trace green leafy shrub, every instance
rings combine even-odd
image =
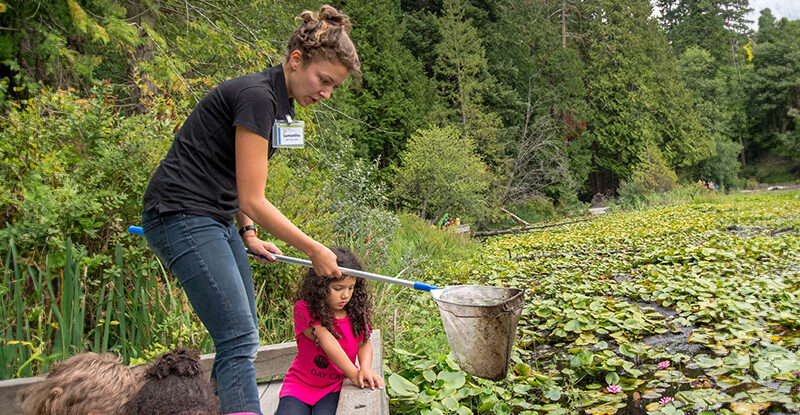
[[[619,187],[620,203],[623,207],[634,208],[646,205],[646,196],[651,193],[657,193],[670,191],[677,186],[677,174],[668,166],[659,149],[653,145],[648,145],[640,156],[640,162],[636,165],[630,178],[621,182]]]
[[[475,145],[471,139],[464,137],[455,127],[435,127],[420,131],[411,138],[405,151],[401,156],[401,165],[396,171],[394,197],[405,206],[417,212],[422,219],[439,218],[447,211],[450,215],[460,217],[466,221],[484,216],[487,203],[485,195],[490,186],[491,176],[475,151]]]
[[[330,201],[325,208],[332,214],[334,239],[340,244],[350,246],[358,252],[362,261],[368,264],[379,264],[388,261],[388,248],[400,223],[396,215],[387,208],[387,199],[384,188],[376,177],[378,170],[376,165],[370,165],[363,160],[352,156],[350,151],[340,149],[330,160],[331,179],[325,185],[326,198]]]
[[[0,157],[3,161],[0,171],[0,221],[8,223],[8,227],[0,231],[0,236],[13,236],[23,253],[47,246],[62,249],[67,239],[72,239],[80,247],[85,247],[89,256],[106,251],[110,242],[124,235],[127,225],[138,223],[142,195],[150,177],[171,141],[176,124],[174,109],[165,101],[156,101],[150,114],[129,117],[118,114],[113,97],[108,88],[98,87],[92,96],[84,99],[73,93],[44,91],[24,104],[14,103],[7,115],[0,120]]]

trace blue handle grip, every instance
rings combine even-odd
[[[414,282],[413,288],[418,290],[427,291],[438,289],[438,287],[437,286],[419,282]]]
[[[132,234],[139,235],[143,235],[143,228],[139,226],[129,226],[128,228],[128,232]]]

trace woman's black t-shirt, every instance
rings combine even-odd
[[[160,214],[183,213],[210,217],[222,223],[231,224],[238,209],[238,201],[235,176],[235,132],[237,125],[246,128],[264,137],[269,141],[269,158],[274,152],[271,137],[272,125],[276,119],[284,119],[287,114],[294,117],[294,101],[288,97],[282,65],[277,65],[262,72],[242,76],[223,82],[203,97],[176,134],[173,144],[150,181],[144,195],[144,209],[157,208]]]

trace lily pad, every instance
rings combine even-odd
[[[730,408],[733,413],[737,415],[759,415],[763,411],[769,408],[771,404],[769,403],[731,403]]]

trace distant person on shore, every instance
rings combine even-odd
[[[253,280],[245,247],[270,263],[281,251],[273,244],[257,238],[255,222],[275,237],[300,250],[310,258],[317,276],[341,277],[334,252],[301,231],[264,197],[269,158],[274,152],[273,137],[294,115],[294,101],[304,107],[326,98],[353,73],[360,72],[359,58],[349,35],[351,25],[348,17],[334,7],[323,5],[318,12],[304,11],[299,18],[303,22],[288,40],[286,57],[282,63],[259,73],[242,76],[223,82],[203,97],[183,124],[166,156],[151,179],[143,198],[142,228],[150,248],[180,283],[199,318],[208,330],[217,351],[211,376],[215,379],[223,413],[250,412],[261,414],[254,365],[259,339]]]
[[[322,280],[309,270],[305,276],[298,290],[294,307],[294,329],[298,352],[283,382],[276,415],[312,414],[316,415],[335,414],[343,381],[346,378],[359,387],[384,388],[384,381],[372,368],[373,351],[369,340],[372,308],[365,280],[359,277],[345,276],[338,279]],[[342,267],[360,270],[362,266],[353,253],[345,248],[332,248],[337,256],[337,264]],[[355,365],[357,356],[360,367]]]
[[[22,415],[124,415],[123,404],[136,393],[140,383],[132,371],[121,363],[120,357],[109,353],[100,354],[88,352],[76,355],[58,364],[48,372],[44,380],[29,387],[20,394]]]

